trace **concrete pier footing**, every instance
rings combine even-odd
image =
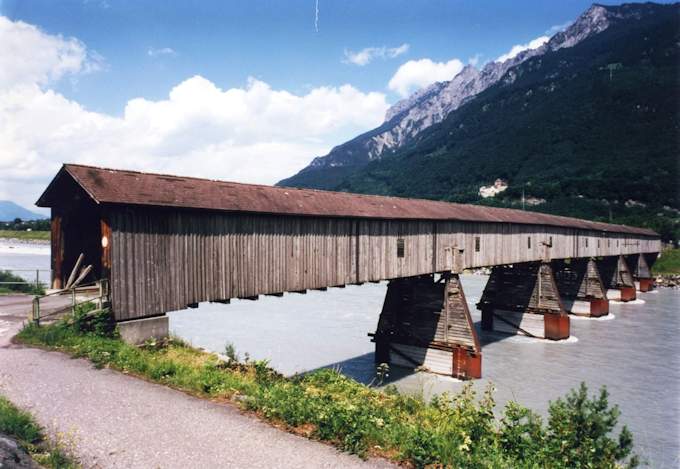
[[[617,301],[621,301],[625,302],[632,301],[636,299],[636,291],[635,287],[627,287],[612,288],[607,290],[607,299]]]
[[[650,278],[636,278],[634,283],[637,291],[642,292],[647,292],[651,291],[655,288],[654,279]]]
[[[154,317],[120,322],[117,325],[122,339],[126,342],[133,344],[139,344],[151,339],[160,339],[168,337],[169,333],[169,319],[167,315]]]
[[[609,301],[607,298],[599,299],[572,299],[562,298],[562,300],[565,310],[574,315],[589,317],[599,317],[607,315],[609,312]]]

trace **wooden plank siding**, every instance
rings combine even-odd
[[[111,286],[114,311],[118,320],[124,320],[159,315],[194,303],[335,286],[442,272],[453,269],[450,248],[462,249],[462,267],[471,268],[543,260],[546,256],[553,259],[658,252],[660,248],[658,238],[620,233],[601,233],[562,227],[505,223],[467,222],[420,220],[391,220],[252,214],[116,205],[109,205],[105,215],[110,224]],[[404,256],[397,257],[397,240],[403,240]],[[479,251],[474,248],[479,237]]]

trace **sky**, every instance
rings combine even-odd
[[[0,200],[12,200],[30,209],[63,162],[188,175],[271,185],[305,167],[311,160],[360,133],[380,125],[389,106],[434,81],[450,80],[466,63],[480,66],[491,60],[503,60],[528,47],[537,47],[591,6],[589,2],[573,0],[555,1],[435,1],[369,0],[213,1],[190,2],[133,0],[0,0]]]

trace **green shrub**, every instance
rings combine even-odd
[[[549,410],[549,420],[546,445],[550,454],[558,455],[564,467],[582,467],[615,468],[617,461],[622,461],[631,456],[633,443],[630,431],[624,426],[616,440],[608,436],[616,426],[620,412],[617,406],[609,407],[607,388],[602,388],[598,396],[589,399],[586,384],[582,382],[578,390],[573,390],[564,398],[551,403]],[[626,467],[636,467],[639,463],[638,457],[633,455],[626,463]]]
[[[105,337],[113,337],[115,334],[116,324],[112,313],[110,309],[97,310],[94,303],[88,302],[76,306],[75,311],[72,317],[72,324],[75,331],[79,333],[91,333],[98,336]]]

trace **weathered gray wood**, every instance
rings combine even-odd
[[[69,288],[76,288],[85,278],[92,270],[92,265],[89,265],[82,269],[82,270],[80,274],[72,284]]]
[[[84,258],[84,254],[82,252],[77,259],[77,260],[73,268],[65,286],[64,289],[69,289],[73,287],[73,284],[80,269],[80,266]]]
[[[117,320],[130,319],[157,315],[183,308],[190,303],[332,287],[381,281],[468,268],[539,261],[548,256],[553,259],[619,255],[659,251],[658,239],[599,233],[566,228],[514,224],[428,221],[356,219],[263,215],[171,209],[156,209],[124,206],[110,208],[111,238],[111,283],[113,306]],[[401,238],[404,246],[404,257],[397,257],[397,243]],[[475,249],[475,238],[480,240],[480,250]],[[532,240],[530,248],[527,241],[530,236]]]

